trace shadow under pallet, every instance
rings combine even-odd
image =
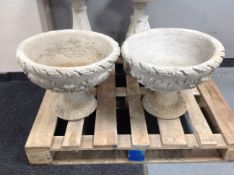
[[[148,91],[133,78],[124,74],[122,62],[118,62],[115,67],[115,71],[110,75],[109,79],[97,87],[92,89],[92,93],[96,95],[98,103],[96,111],[87,118],[77,121],[65,121],[52,114],[51,107],[53,102],[57,94],[47,90],[28,138],[25,149],[30,164],[98,164],[121,163],[147,163],[180,162],[209,162],[234,161],[234,116],[233,112],[217,88],[212,80],[206,82],[193,89],[182,92],[187,104],[187,113],[178,119],[170,120],[165,120],[159,119],[151,115],[144,110],[141,103],[142,95]]]

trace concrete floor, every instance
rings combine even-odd
[[[148,174],[151,175],[234,175],[234,163],[200,163],[192,164],[194,163],[190,163],[186,164],[156,164],[148,165]]]
[[[154,164],[148,165],[148,174],[151,175],[234,175],[234,163],[187,163],[185,164],[181,163],[179,164]],[[234,111],[234,68],[220,68],[214,72],[213,77],[214,80],[222,93]]]

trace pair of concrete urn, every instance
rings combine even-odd
[[[118,43],[106,35],[90,31],[74,30],[67,30],[53,31],[37,35],[23,41],[17,49],[17,57],[22,68],[32,82],[46,89],[57,93],[57,98],[52,106],[55,115],[66,120],[78,120],[88,116],[96,109],[97,103],[95,98],[89,91],[89,89],[101,83],[107,79],[114,65],[120,54],[120,49]],[[192,30],[173,28],[161,28],[157,29],[151,29],[135,34],[130,34],[122,46],[122,55],[129,68],[130,73],[134,77],[142,84],[151,90],[143,98],[142,102],[145,109],[154,116],[165,119],[169,119],[178,118],[186,112],[186,105],[180,92],[186,89],[192,88],[209,78],[212,73],[222,62],[224,55],[224,47],[218,40],[206,34]],[[133,19],[128,33],[136,33],[131,30],[136,27]],[[144,22],[143,26],[148,24]]]

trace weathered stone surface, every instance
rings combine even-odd
[[[160,28],[158,29],[153,29],[130,36],[124,43],[122,47],[122,54],[124,59],[130,67],[130,71],[132,76],[137,78],[138,81],[153,91],[156,91],[161,93],[166,92],[178,92],[182,90],[192,88],[208,79],[212,73],[221,63],[225,54],[223,45],[216,39],[211,36],[198,31],[185,29],[167,28]],[[156,105],[148,105],[144,104],[144,106],[152,106],[156,107],[159,102],[144,99],[145,101],[154,103]],[[161,102],[169,105],[169,101],[166,101],[167,98],[159,98],[165,101]],[[167,105],[165,105],[165,109],[160,109],[161,111],[166,110]],[[147,110],[147,111],[153,113],[154,110]]]
[[[67,30],[63,30],[59,31],[54,31],[41,34],[32,37],[22,42],[17,50],[17,58],[24,71],[32,82],[46,89],[65,94],[74,93],[74,97],[80,94],[77,92],[86,91],[107,79],[112,68],[120,53],[120,50],[117,42],[105,35],[89,31]],[[67,118],[76,119],[76,117],[60,116],[62,118],[69,119]],[[96,102],[92,102],[93,106],[89,108],[93,110],[94,106],[96,106]],[[91,100],[85,99],[85,95],[83,93],[83,99],[89,101]],[[73,110],[72,105],[70,105],[70,109]],[[64,113],[60,110],[59,114]],[[70,101],[75,102],[75,100],[70,100]],[[74,105],[74,111],[75,109],[76,105]],[[71,96],[67,100],[71,99]],[[66,100],[66,104],[69,104]]]

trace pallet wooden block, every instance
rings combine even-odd
[[[146,163],[169,162],[201,162],[234,161],[234,116],[233,112],[211,79],[194,89],[182,92],[187,104],[187,113],[179,119],[171,120],[164,120],[158,119],[152,116],[145,111],[141,103],[142,94],[146,93],[148,90],[138,84],[135,79],[124,74],[121,63],[117,63],[116,68],[116,74],[112,73],[108,80],[91,91],[97,96],[98,106],[96,111],[88,118],[73,122],[69,122],[63,121],[53,114],[51,110],[51,105],[56,97],[55,93],[48,91],[46,92],[26,144],[25,149],[28,159],[31,164],[88,164],[111,163]],[[137,150],[144,151],[145,161],[129,161],[129,150]]]

